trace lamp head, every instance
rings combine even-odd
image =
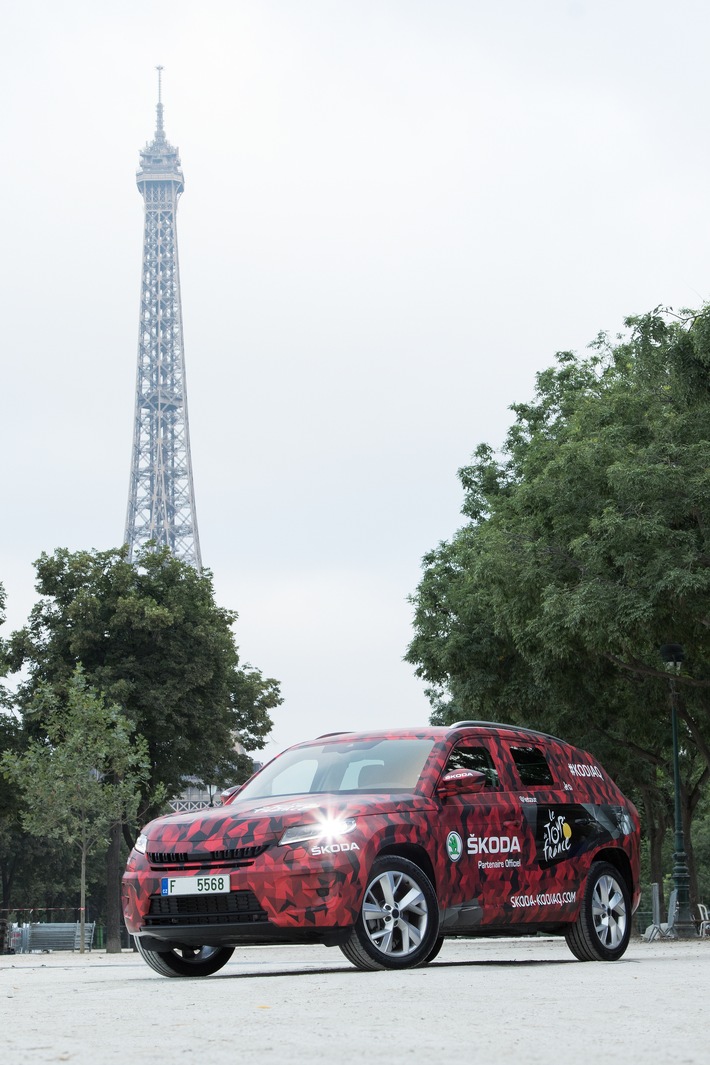
[[[659,649],[659,654],[668,667],[673,667],[678,670],[685,657],[684,653],[684,649],[682,645],[674,643],[663,644]]]

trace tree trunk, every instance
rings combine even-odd
[[[5,862],[0,863],[0,873],[2,884],[2,910],[9,912],[11,908],[10,904],[13,881],[18,859],[17,852]]]
[[[121,953],[121,877],[123,871],[121,867],[121,851],[122,825],[120,821],[111,826],[110,840],[106,856],[106,949],[107,953]]]
[[[85,953],[85,918],[86,896],[86,844],[85,840],[81,850],[80,894],[80,954]]]
[[[641,791],[646,817],[646,826],[649,842],[650,881],[659,885],[659,898],[662,914],[665,908],[663,882],[663,846],[667,825],[665,813],[662,803],[658,801],[658,793],[649,788]]]

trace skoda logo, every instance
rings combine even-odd
[[[456,832],[450,832],[447,837],[446,842],[446,847],[448,855],[451,861],[455,862],[459,860],[462,854],[463,848],[463,844],[462,837]]]

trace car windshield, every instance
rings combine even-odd
[[[289,795],[353,792],[394,791],[413,791],[433,746],[433,740],[399,738],[368,741],[342,739],[288,750],[266,766],[238,792],[238,798],[264,798]]]

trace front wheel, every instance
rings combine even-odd
[[[439,937],[434,944],[429,954],[417,963],[417,967],[421,967],[427,965],[434,960],[440,952],[444,942],[444,937]]]
[[[361,970],[402,969],[424,964],[438,953],[439,911],[434,888],[425,873],[413,862],[396,856],[383,856],[374,862],[364,894],[358,919],[347,942],[340,948],[348,960]]]
[[[625,953],[629,942],[631,927],[631,904],[629,890],[623,877],[615,867],[608,863],[598,862],[592,865],[585,887],[580,913],[576,922],[565,934],[567,945],[579,961],[616,961]]]
[[[195,977],[212,975],[224,966],[230,959],[233,953],[233,948],[204,946],[192,948],[175,948],[164,952],[147,949],[141,943],[140,937],[136,937],[135,942],[139,953],[149,966],[160,975],[171,977]]]

